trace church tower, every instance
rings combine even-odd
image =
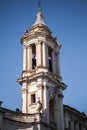
[[[24,34],[22,38],[21,39],[21,43],[23,46],[23,70],[21,78],[20,78],[17,80],[22,87],[22,112],[24,113],[31,114],[40,113],[41,115],[41,120],[42,122],[53,126],[54,128],[54,130],[64,130],[64,126],[63,103],[63,90],[67,89],[66,88],[66,86],[62,81],[62,79],[60,73],[60,69],[59,56],[61,45],[57,40],[57,38],[52,36],[52,33],[45,23],[43,14],[41,8],[39,8],[39,11],[38,11],[35,23],[31,26],[29,31],[26,29]]]

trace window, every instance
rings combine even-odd
[[[79,124],[79,130],[81,130],[81,124]]]
[[[68,125],[70,129],[71,127],[71,122],[69,120]]]
[[[31,103],[35,103],[36,101],[36,99],[35,94],[31,94]]]
[[[48,48],[48,58],[49,70],[50,71],[52,72],[52,49],[50,48]]]
[[[36,67],[36,47],[34,43],[32,46],[32,69],[35,69]]]
[[[74,122],[74,130],[76,130],[76,126],[77,122],[75,120]]]

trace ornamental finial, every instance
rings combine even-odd
[[[41,5],[41,0],[38,0],[38,9],[41,13],[42,10]]]

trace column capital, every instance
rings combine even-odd
[[[39,40],[39,39],[35,42],[35,46],[36,45],[43,43],[43,40]]]

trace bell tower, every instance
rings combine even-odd
[[[38,11],[35,23],[31,26],[29,31],[26,29],[24,34],[22,38],[21,39],[21,43],[23,46],[23,70],[21,78],[20,78],[17,80],[22,87],[22,101],[23,99],[22,106],[22,112],[25,113],[31,114],[36,113],[41,113],[41,118],[42,122],[52,125],[58,130],[64,130],[63,109],[63,89],[64,91],[66,89],[66,85],[62,82],[62,79],[60,73],[60,69],[59,56],[61,45],[57,40],[57,38],[52,36],[52,33],[45,23],[44,21],[44,17],[41,8],[39,8],[39,11]]]

